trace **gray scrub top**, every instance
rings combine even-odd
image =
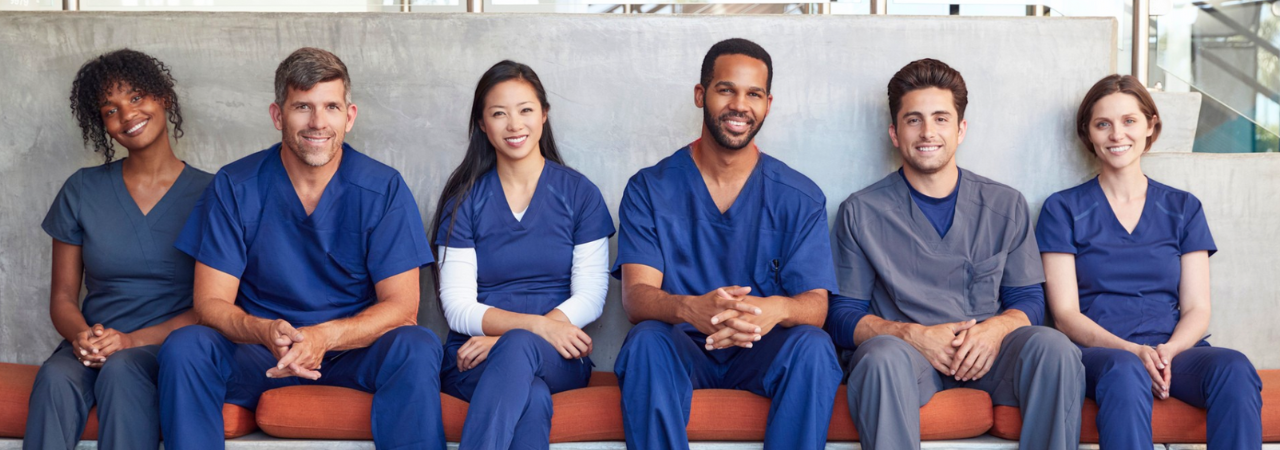
[[[1044,282],[1043,269],[1024,197],[1012,188],[962,169],[953,225],[942,238],[912,199],[905,178],[895,171],[876,183],[851,195],[841,204],[835,220],[835,264],[841,295],[853,298],[871,300],[870,313],[887,320],[928,325],[972,319],[984,320],[999,313],[999,286],[1025,286]]]
[[[99,324],[126,333],[158,324],[191,308],[193,283],[194,259],[174,248],[173,244],[198,199],[214,176],[187,165],[160,201],[144,216],[125,186],[122,173],[123,159],[105,165],[81,169],[71,176],[60,190],[41,226],[53,239],[81,247],[86,293],[81,309],[89,325]]]

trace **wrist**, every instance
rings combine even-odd
[[[324,323],[309,327],[305,327],[299,330],[303,335],[305,340],[313,340],[313,343],[321,346],[326,349],[336,348],[339,344],[335,341],[339,333],[337,333],[329,323]]]

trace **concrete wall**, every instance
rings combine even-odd
[[[1074,140],[1071,124],[1078,100],[1093,82],[1112,71],[1116,22],[1111,19],[1051,19],[884,17],[685,17],[384,14],[18,13],[0,15],[1,122],[0,157],[0,362],[40,363],[59,340],[48,319],[49,240],[38,225],[62,182],[78,168],[101,163],[83,144],[66,105],[70,83],[79,64],[101,52],[126,46],[145,51],[168,63],[178,81],[188,135],[176,144],[180,158],[209,171],[280,140],[267,115],[275,65],[297,46],[330,48],[349,65],[360,115],[348,142],[404,173],[426,218],[431,215],[439,188],[464,151],[467,105],[480,73],[504,57],[531,64],[550,92],[551,118],[568,162],[598,183],[614,213],[627,178],[697,137],[701,115],[691,101],[702,55],[713,42],[735,36],[751,37],[773,53],[775,105],[759,138],[760,147],[817,181],[827,194],[829,208],[898,166],[888,145],[885,84],[904,63],[923,57],[941,58],[965,73],[970,88],[969,134],[959,153],[961,165],[1021,189],[1037,211],[1045,196],[1088,179],[1092,168]],[[1278,248],[1273,238],[1280,207],[1256,187],[1280,173],[1280,158],[1212,159],[1201,165],[1202,155],[1153,156],[1153,176],[1198,193],[1205,201],[1222,253],[1214,259],[1218,305],[1213,328],[1215,342],[1244,349],[1261,367],[1280,367],[1280,355],[1264,350],[1272,337],[1239,325],[1262,325],[1276,310],[1276,278],[1261,276]],[[596,339],[597,370],[609,370],[628,326],[614,282],[604,317],[587,329]],[[420,320],[442,334],[445,330],[426,276]]]

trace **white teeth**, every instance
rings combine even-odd
[[[746,122],[734,121],[726,121],[729,125],[737,127],[741,127],[746,126]]]
[[[1131,144],[1126,146],[1114,147],[1110,147],[1107,149],[1109,152],[1117,154],[1122,153],[1127,151],[1132,148]]]
[[[940,149],[940,146],[924,146],[922,147],[917,147],[917,150],[923,152],[931,152]]]
[[[140,129],[148,123],[150,121],[143,121],[126,131],[126,134],[130,134]]]
[[[511,144],[516,145],[520,144],[527,140],[528,136],[527,135],[525,136],[517,137],[513,138],[509,138],[503,139],[506,141]]]
[[[329,138],[321,138],[305,137],[303,138],[311,142],[320,143],[325,141]]]

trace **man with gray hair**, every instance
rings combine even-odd
[[[443,348],[434,333],[416,325],[420,267],[433,262],[415,200],[399,173],[344,144],[343,136],[353,128],[358,108],[350,100],[350,81],[345,65],[332,52],[302,47],[278,65],[275,81],[276,99],[269,109],[276,128],[282,131],[282,142],[221,168],[197,205],[174,246],[196,259],[193,302],[200,324],[174,331],[160,350],[161,423],[166,449],[223,448],[222,403],[231,403],[254,410],[261,392],[278,387],[316,384],[346,387],[373,393],[372,428],[377,448],[445,448],[438,380]]]

